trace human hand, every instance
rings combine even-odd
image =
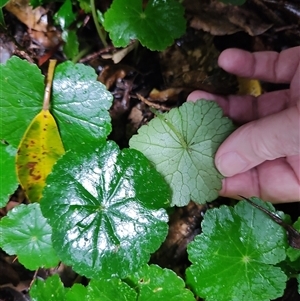
[[[290,89],[266,93],[256,98],[252,96],[241,96],[233,95],[224,97],[201,91],[194,91],[188,97],[189,102],[203,98],[216,101],[222,108],[225,115],[229,117],[235,122],[243,125],[228,137],[219,148],[216,154],[215,163],[219,171],[225,176],[220,195],[235,198],[241,195],[246,197],[255,196],[274,203],[300,201],[300,47],[296,47],[285,50],[280,53],[274,52],[261,52],[251,53],[236,49],[228,49],[222,52],[218,61],[220,67],[229,72],[242,77],[254,78],[275,83],[290,83]]]

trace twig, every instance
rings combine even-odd
[[[47,74],[46,86],[45,91],[43,105],[43,110],[49,110],[50,106],[50,103],[51,91],[53,79],[55,67],[57,61],[55,60],[50,60]]]

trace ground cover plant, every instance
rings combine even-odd
[[[9,110],[22,117],[13,129],[8,120],[10,114],[2,114],[2,157],[6,158],[2,164],[13,162],[17,152],[16,169],[18,174],[8,178],[2,173],[2,183],[8,182],[8,187],[17,186],[17,175],[31,204],[18,206],[1,219],[0,226],[2,234],[0,242],[2,249],[12,255],[17,255],[20,262],[29,269],[35,270],[41,267],[53,267],[60,261],[72,266],[76,272],[94,280],[84,290],[87,299],[92,298],[94,285],[103,295],[116,293],[103,291],[106,286],[101,282],[112,281],[117,289],[128,291],[128,300],[143,300],[144,296],[141,289],[137,287],[140,280],[149,277],[152,286],[157,273],[161,274],[162,289],[155,292],[161,299],[180,295],[191,301],[194,296],[185,289],[183,281],[169,270],[162,270],[157,266],[146,266],[151,254],[156,250],[166,237],[168,217],[166,211],[175,196],[182,201],[188,197],[197,202],[211,201],[210,192],[219,189],[220,175],[215,171],[212,159],[217,147],[234,128],[215,103],[203,100],[193,103],[185,103],[179,108],[158,116],[140,130],[130,143],[131,148],[120,150],[116,144],[105,139],[110,131],[108,110],[112,98],[101,83],[97,82],[92,70],[88,67],[67,62],[58,66],[53,81],[53,95],[51,111],[59,127],[53,127],[44,105],[41,113],[34,117],[40,109],[43,92],[43,77],[35,66],[14,57],[2,66],[3,95],[1,99],[2,112]],[[287,251],[286,232],[266,215],[242,201],[232,209],[225,207],[208,211],[202,224],[202,234],[187,248],[192,265],[187,271],[187,282],[196,294],[208,300],[234,300],[239,298],[242,290],[245,300],[268,300],[278,297],[283,293],[287,276],[281,268],[274,266],[286,258]],[[12,87],[16,82],[14,70],[23,69],[23,94],[11,95]],[[41,300],[52,280],[48,280],[44,285],[35,284],[32,295],[34,300]],[[40,173],[53,157],[57,160],[49,176],[41,177],[46,183],[45,188],[40,182]],[[60,128],[62,140],[66,154],[53,146],[60,144],[54,133]],[[180,281],[181,291],[171,289],[166,292],[164,288],[172,281]],[[75,287],[68,290],[62,289],[61,297],[57,291],[57,300],[64,300],[68,294],[74,294]],[[3,206],[7,199],[7,185],[2,185],[1,197]],[[187,166],[189,171],[185,175],[188,184],[176,176],[176,172],[182,174]],[[173,166],[171,172],[163,164],[162,175],[158,172],[161,161]],[[32,117],[32,121],[20,143],[16,143],[22,136],[22,132]],[[205,262],[205,256],[215,253],[214,261]],[[193,171],[190,161],[200,162]],[[272,239],[266,244],[265,237],[271,233]],[[27,165],[29,172],[24,173],[22,165]],[[257,281],[261,283],[260,288],[252,287]],[[222,239],[230,234],[230,243]],[[36,82],[31,81],[30,73],[36,78]],[[165,150],[151,150],[151,146]],[[259,228],[263,220],[264,232]],[[21,96],[22,106],[17,105]],[[97,91],[98,99],[92,99]],[[159,152],[162,156],[151,157]],[[80,103],[80,109],[73,106]],[[269,204],[268,210],[275,210]],[[201,195],[193,194],[201,190]],[[197,183],[196,187],[187,185]],[[25,161],[18,158],[30,158]],[[53,278],[54,283],[60,280]],[[133,148],[141,149],[141,153]],[[163,171],[167,172],[163,179]],[[207,184],[204,180],[209,176]],[[228,271],[232,277],[228,279]]]
[[[218,147],[236,127],[223,113],[216,103],[202,99],[194,103],[184,103],[164,113],[160,106],[154,113],[155,117],[140,128],[129,141],[129,147],[120,148],[117,143],[110,139],[113,126],[109,111],[113,103],[113,95],[98,80],[94,69],[86,65],[65,61],[49,69],[47,82],[37,65],[14,56],[0,66],[0,81],[1,85],[0,104],[1,113],[0,128],[1,174],[0,207],[5,207],[11,194],[21,185],[28,201],[10,210],[0,221],[0,246],[8,255],[15,255],[20,263],[29,270],[50,269],[63,264],[70,266],[81,277],[89,281],[66,286],[56,273],[46,279],[36,279],[30,286],[30,298],[37,301],[46,300],[50,295],[56,300],[194,300],[199,297],[205,300],[273,300],[283,295],[288,279],[299,278],[299,251],[282,225],[288,225],[298,233],[300,221],[293,223],[288,215],[275,209],[272,205],[257,198],[250,198],[254,203],[276,215],[275,221],[268,215],[245,200],[233,205],[208,209],[201,224],[202,231],[187,247],[190,265],[180,277],[173,271],[151,263],[151,256],[165,240],[168,233],[169,216],[174,208],[185,206],[191,201],[198,204],[208,204],[217,198],[222,176],[214,167],[214,156]],[[116,33],[110,12],[121,14],[121,2],[116,0],[104,18],[103,25],[116,45],[124,47],[133,39],[138,39],[142,45],[155,50],[163,49],[182,33],[182,29],[164,42],[153,40],[139,32],[128,34],[118,42],[111,32]],[[157,14],[165,9],[159,6],[160,2],[150,1],[149,11],[131,10],[132,15],[138,13],[143,22],[153,11]],[[57,21],[66,18],[71,3],[66,0],[57,14]],[[177,1],[166,1],[177,13],[182,11]],[[65,47],[67,57],[75,57],[79,51],[69,56]],[[88,4],[81,0],[81,7]],[[149,27],[138,25],[139,29]],[[132,1],[132,9],[137,1]],[[162,24],[170,20],[162,19]]]

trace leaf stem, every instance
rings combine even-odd
[[[102,41],[104,47],[105,49],[108,45],[106,41],[105,36],[103,33],[103,27],[100,26],[98,21],[97,19],[97,15],[96,11],[95,2],[94,0],[90,0],[91,9],[92,13],[92,15],[94,22],[95,26],[101,41]]]
[[[54,72],[57,60],[50,60],[49,63],[47,75],[45,91],[43,103],[43,110],[49,110],[50,106],[50,101],[52,84],[54,75]]]
[[[75,64],[76,63],[85,55],[90,51],[92,47],[90,46],[89,46],[85,48],[78,53],[72,60],[72,62]]]

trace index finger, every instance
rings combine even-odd
[[[222,52],[218,59],[219,66],[228,72],[244,77],[253,78],[276,83],[290,83],[295,75],[298,67],[300,69],[300,47],[295,47],[283,51],[279,53],[272,51],[255,52],[253,53],[238,49],[227,49]]]

